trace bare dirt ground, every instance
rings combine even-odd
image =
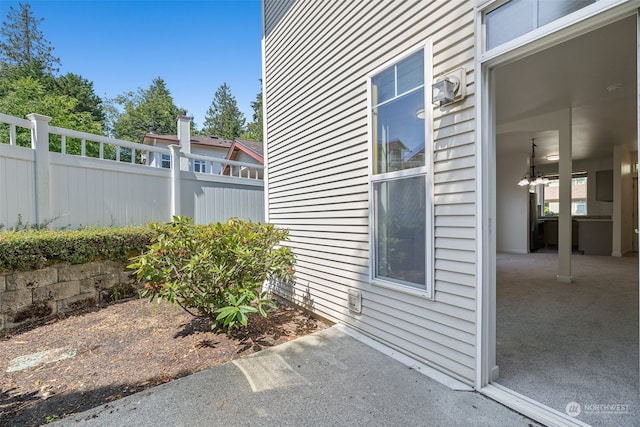
[[[36,426],[60,419],[70,414],[83,411],[143,390],[229,361],[296,338],[326,327],[323,323],[296,309],[284,306],[272,309],[266,319],[259,316],[252,317],[248,328],[230,333],[223,332],[213,333],[208,320],[191,316],[177,306],[166,303],[150,303],[145,299],[134,299],[128,301],[65,315],[16,331],[0,334],[0,426]],[[40,359],[22,357],[39,353]]]

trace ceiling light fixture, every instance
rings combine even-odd
[[[546,184],[549,182],[548,178],[544,177],[544,174],[536,173],[535,168],[535,149],[536,145],[535,142],[535,138],[531,138],[531,158],[530,171],[525,173],[521,179],[518,183],[519,186],[532,186]]]
[[[559,159],[559,154],[550,154],[552,155],[547,155],[546,158],[549,161],[558,161]]]

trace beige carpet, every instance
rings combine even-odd
[[[640,425],[638,321],[638,260],[635,256],[622,258],[572,255],[572,284],[559,283],[555,280],[557,269],[557,254],[549,253],[527,255],[497,254],[497,361],[500,371],[498,383],[547,405],[564,413],[569,402],[580,403],[581,412],[576,418],[594,426],[631,426]]]

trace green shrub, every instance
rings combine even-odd
[[[61,262],[68,262],[72,264],[79,264],[101,259],[125,262],[132,257],[143,252],[149,244],[153,235],[152,231],[147,227],[133,227],[129,228],[89,228],[81,230],[43,230],[27,229],[20,231],[6,231],[0,232],[0,271],[31,270],[45,267],[49,265]]]
[[[186,217],[174,217],[173,222],[165,224],[152,226],[156,234],[148,251],[136,258],[129,267],[134,269],[139,280],[145,280],[143,295],[176,303],[192,315],[204,315],[212,320],[212,329],[219,327],[233,328],[247,325],[249,314],[257,312],[266,317],[266,308],[273,304],[266,292],[261,291],[264,280],[271,279],[292,280],[294,259],[290,248],[277,246],[289,236],[286,230],[277,229],[273,225],[252,223],[247,221],[233,219],[226,222],[206,225],[194,225]]]

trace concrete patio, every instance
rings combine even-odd
[[[347,328],[335,326],[319,332],[223,365],[154,388],[62,420],[53,425],[60,426],[237,426],[277,425],[282,426],[320,425],[382,426],[413,425],[448,426],[530,426],[538,424],[473,391],[454,391],[420,372],[430,368],[415,363],[410,367],[366,344],[367,339]]]

